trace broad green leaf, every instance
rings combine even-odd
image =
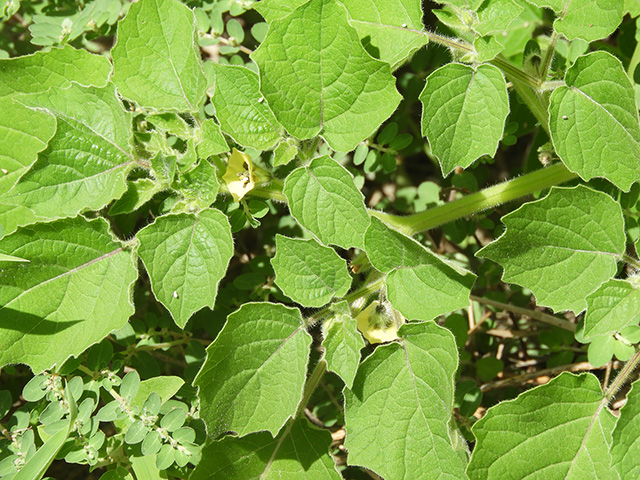
[[[640,438],[638,434],[640,427],[640,380],[636,380],[627,395],[627,401],[620,411],[620,415],[613,433],[613,444],[611,449],[611,453],[613,460],[613,465],[619,474],[621,479],[639,478],[640,474],[640,464],[637,460],[640,454]]]
[[[77,50],[69,46],[61,48],[54,48],[48,51],[39,51],[34,54],[10,59],[0,59],[0,97],[8,96],[13,94],[45,92],[51,88],[68,88],[73,81],[86,86],[102,87],[106,85],[111,69],[111,65],[106,57],[92,54],[85,50]]]
[[[471,480],[482,479],[518,480],[525,478],[540,478],[576,480],[591,478],[618,480],[618,476],[611,468],[611,455],[609,451],[615,419],[605,406],[606,402],[597,378],[591,374],[575,375],[565,372],[545,385],[540,386],[521,394],[516,399],[503,402],[489,409],[484,417],[474,425],[473,432],[476,438],[476,443],[467,472]]]
[[[619,60],[607,52],[599,51],[578,58],[565,77],[566,86],[558,87],[551,96],[549,124],[553,143],[558,154],[568,168],[586,180],[596,177],[604,177],[626,192],[640,177],[640,129],[634,89]]]
[[[112,51],[114,71],[113,81],[122,95],[134,101],[144,108],[179,111],[197,111],[204,96],[207,83],[202,66],[196,38],[195,19],[193,12],[186,6],[176,0],[141,0],[132,4],[126,17],[118,23],[117,42]]]
[[[189,138],[191,135],[191,129],[185,120],[177,114],[169,112],[165,113],[153,114],[146,116],[145,120],[153,125],[159,130],[170,134],[176,136],[184,138]]]
[[[215,75],[215,88],[212,100],[215,107],[216,116],[220,123],[222,130],[242,146],[265,150],[270,148],[282,139],[283,128],[270,109],[260,91],[259,78],[257,74],[245,67],[228,65],[212,64]]]
[[[61,364],[71,355],[77,356],[92,344],[100,341],[111,331],[122,327],[134,311],[131,298],[133,284],[137,278],[137,262],[134,253],[114,240],[105,220],[101,218],[89,221],[80,217],[24,227],[0,240],[0,253],[17,256],[30,261],[23,264],[4,264],[0,270],[0,364],[25,363],[36,372]]]
[[[343,3],[351,17],[350,24],[356,28],[359,37],[363,42],[370,53],[376,53],[375,57],[390,64],[393,71],[402,64],[417,50],[428,43],[428,38],[423,32],[422,18],[423,14],[420,0],[344,0]]]
[[[276,254],[271,261],[276,276],[275,282],[282,289],[283,293],[295,301],[306,307],[320,307],[326,304],[334,297],[342,297],[347,293],[351,284],[351,276],[349,275],[346,262],[331,248],[320,244],[314,239],[307,240],[291,238],[276,234]]]
[[[453,335],[446,329],[431,323],[415,323],[402,326],[399,332],[402,339],[398,342],[378,347],[359,367],[352,389],[345,389],[345,420],[347,432],[345,446],[349,452],[348,464],[365,466],[386,479],[431,479],[436,478],[465,479],[465,462],[454,447],[450,426],[454,393],[454,376],[458,363],[458,354]]]
[[[640,15],[640,0],[624,0],[624,11],[625,13],[629,13],[632,18],[634,18]]]
[[[305,228],[312,232],[325,244],[334,244],[346,248],[363,246],[363,236],[370,222],[369,216],[365,208],[363,195],[355,185],[353,177],[346,169],[326,155],[315,159],[307,166],[296,169],[287,177],[283,191],[288,200],[292,216]]]
[[[478,22],[473,24],[473,29],[482,36],[499,33],[507,31],[510,24],[521,14],[524,9],[522,5],[513,0],[492,0],[483,2],[477,11]]]
[[[640,290],[633,287],[628,281],[612,279],[600,286],[600,287],[586,298],[587,308],[584,323],[584,339],[600,335],[612,335],[631,325],[638,325],[640,318]]]
[[[555,30],[570,40],[577,38],[590,42],[607,37],[613,33],[621,22],[624,11],[624,0],[526,0],[540,8],[544,7],[552,9],[557,15],[554,25]]]
[[[387,288],[387,295],[394,308],[408,319],[431,320],[437,316],[467,306],[469,302],[470,290],[475,280],[475,275],[444,261],[414,240],[388,227],[378,219],[373,218],[365,236],[365,249],[373,266],[384,273],[388,273],[385,281]]]
[[[76,50],[69,46],[45,52],[41,51],[31,55],[9,59],[0,59],[0,111],[4,113],[0,119],[0,164],[4,170],[0,176],[0,194],[9,190],[26,169],[36,158],[36,154],[45,148],[48,141],[55,132],[55,120],[49,113],[41,111],[36,112],[15,101],[15,94],[44,92],[51,88],[68,88],[73,81],[86,85],[105,86],[112,67],[106,57],[91,54],[85,50]]]
[[[197,155],[201,158],[206,158],[213,155],[217,155],[221,153],[228,152],[230,149],[221,131],[220,126],[215,123],[212,119],[207,119],[202,123],[202,127],[200,132],[201,138],[196,147]]]
[[[423,102],[422,122],[422,133],[428,140],[433,153],[439,160],[443,174],[447,175],[458,166],[466,168],[483,155],[493,156],[503,135],[504,123],[509,110],[508,97],[505,80],[500,70],[494,66],[485,64],[475,67],[452,63],[435,70],[429,77],[419,99]]]
[[[57,130],[46,149],[38,154],[38,159],[20,179],[14,188],[0,198],[0,203],[30,209],[33,214],[22,219],[0,215],[0,221],[8,232],[17,226],[28,224],[35,220],[63,218],[76,215],[85,210],[98,210],[126,191],[126,175],[134,163],[129,151],[130,115],[124,111],[116,97],[113,85],[102,88],[84,87],[74,84],[66,89],[56,89],[43,93],[24,95],[19,98],[20,102],[33,108],[43,109],[57,117]]]
[[[336,471],[334,461],[328,453],[331,437],[328,431],[317,429],[309,425],[306,419],[301,418],[294,421],[274,439],[268,432],[255,433],[241,438],[228,436],[219,441],[213,441],[204,446],[202,458],[189,480],[207,480],[221,478],[228,480],[275,480],[279,479],[296,480],[338,480],[342,478]]]
[[[291,134],[303,140],[321,134],[333,150],[350,152],[361,141],[373,133],[378,126],[392,114],[400,100],[389,65],[374,59],[364,50],[353,27],[349,26],[347,13],[343,6],[332,0],[309,0],[286,17],[271,23],[266,38],[252,56],[260,68],[261,90],[279,121]]]
[[[360,359],[360,350],[366,345],[357,329],[357,321],[351,316],[349,307],[347,302],[342,302],[336,306],[337,310],[333,317],[323,323],[323,338],[322,345],[325,350],[325,359],[327,363],[327,369],[337,374],[344,382],[347,388],[352,388],[354,380]]]
[[[486,62],[491,60],[497,56],[501,52],[505,49],[505,46],[499,42],[495,36],[485,36],[483,37],[477,37],[474,41],[474,48],[476,51],[476,57],[478,62]]]
[[[544,305],[556,311],[571,310],[578,314],[588,306],[585,297],[616,273],[616,262],[624,251],[625,245],[624,224],[620,205],[606,194],[592,190],[584,186],[572,188],[555,188],[544,198],[524,205],[502,218],[506,232],[496,240],[477,252],[476,256],[490,259],[502,265],[504,269],[503,281],[525,286],[533,291],[539,305]]]
[[[139,254],[149,275],[153,294],[169,311],[178,326],[184,327],[193,313],[206,306],[213,308],[219,283],[226,271],[229,261],[233,254],[233,241],[228,220],[219,210],[209,209],[195,214],[184,213],[167,215],[157,218],[153,224],[149,225],[138,232],[137,236],[140,241]]]
[[[279,304],[263,303],[244,303],[240,309],[229,316],[226,323],[216,339],[207,349],[207,359],[193,383],[199,388],[200,414],[206,424],[209,435],[214,438],[227,431],[233,431],[243,436],[249,433],[266,430],[274,436],[295,412],[301,399],[306,376],[311,338],[304,328],[304,323],[299,311]]]

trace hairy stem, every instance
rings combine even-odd
[[[472,295],[470,297],[473,301],[515,313],[521,315],[527,316],[535,320],[573,332],[576,330],[576,325],[570,322],[545,313],[516,306]]]
[[[626,382],[629,378],[633,371],[638,365],[640,362],[640,350],[637,350],[631,359],[627,362],[623,368],[618,374],[606,391],[605,397],[609,403],[615,394]]]
[[[377,211],[370,211],[371,215],[378,218],[404,233],[410,235],[434,228],[455,220],[469,216],[482,211],[550,187],[575,179],[577,175],[571,172],[562,164],[558,163],[552,166],[535,171],[502,183],[444,205],[412,215],[401,217]]]

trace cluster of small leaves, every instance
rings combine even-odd
[[[178,478],[350,478],[362,466],[389,480],[409,478],[626,478],[637,474],[638,386],[633,386],[617,419],[608,406],[628,371],[605,390],[595,374],[564,373],[532,390],[494,395],[497,375],[522,371],[527,358],[546,358],[548,369],[588,359],[593,369],[616,360],[639,363],[640,326],[637,266],[640,138],[635,75],[640,49],[622,16],[640,14],[637,0],[443,0],[433,12],[445,36],[425,30],[420,0],[264,0],[258,3],[227,0],[187,4],[174,0],[143,0],[130,4],[96,1],[43,17],[18,2],[5,6],[6,26],[23,11],[34,45],[56,47],[0,62],[0,163],[0,366],[24,363],[36,374],[21,391],[0,393],[2,475],[15,479],[43,477],[54,459],[107,470],[102,479],[159,477],[161,471]],[[87,52],[95,35],[110,35],[117,21],[116,39],[108,57]],[[469,219],[461,218],[533,192],[536,200]],[[514,181],[481,191],[504,165]],[[526,319],[500,316],[482,304],[554,325],[545,330]],[[506,324],[526,341],[496,340]],[[412,179],[410,156],[416,155],[427,174]],[[401,217],[366,208],[365,202],[411,214]],[[433,53],[433,42],[448,47],[451,58]],[[536,304],[566,316],[562,319],[533,309]],[[507,165],[524,149],[523,167]],[[537,158],[558,163],[544,170]],[[446,223],[440,232],[416,233]],[[618,29],[613,47],[603,42]]]

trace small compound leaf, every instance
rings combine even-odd
[[[394,112],[400,100],[389,65],[373,58],[365,51],[354,28],[349,25],[347,12],[343,6],[332,0],[309,0],[284,18],[271,22],[266,38],[252,56],[260,68],[261,90],[279,121],[289,133],[303,140],[321,134],[333,150],[349,151],[374,132],[376,128]]]
[[[628,191],[633,183],[640,179],[640,129],[634,89],[619,60],[607,52],[599,51],[578,58],[565,77],[566,86],[561,86],[552,93],[550,101],[550,119],[549,124],[553,143],[558,154],[568,168],[586,180],[596,177],[606,178],[624,191]]]
[[[439,160],[443,174],[447,175],[457,167],[466,168],[483,155],[493,156],[503,135],[505,120],[509,111],[509,103],[505,79],[497,67],[485,64],[474,67],[466,65],[451,63],[434,71],[428,78],[420,97],[423,104],[422,123],[422,133],[428,140],[433,153]]]
[[[114,66],[113,81],[122,95],[138,103],[141,107],[160,110],[189,111],[196,111],[204,97],[207,82],[203,70],[197,45],[194,13],[185,5],[175,0],[142,0],[132,4],[126,17],[118,23],[117,42],[112,51]]]
[[[363,195],[355,185],[353,177],[347,170],[328,156],[315,158],[308,166],[296,169],[287,177],[283,191],[288,200],[292,215],[302,226],[312,232],[325,244],[333,244],[346,248],[363,246],[363,236],[370,222],[370,218],[365,208]]]
[[[274,437],[288,419],[295,413],[301,398],[306,377],[311,337],[306,331],[299,310],[272,303],[245,303],[240,309],[229,316],[226,323],[216,339],[207,349],[207,358],[194,382],[199,389],[198,395],[201,407],[201,418],[205,421],[209,435],[215,437],[230,430],[236,432],[241,436],[266,429]]]
[[[233,65],[225,65],[214,63],[213,68],[215,76],[215,88],[212,100],[215,107],[216,117],[219,121],[223,131],[230,136],[240,145],[263,150],[269,149],[282,139],[283,128],[277,120],[260,91],[259,78],[257,74],[247,68]]]
[[[523,393],[514,400],[505,401],[489,409],[484,417],[474,425],[473,432],[477,442],[473,452],[467,472],[471,480],[487,479],[558,478],[577,480],[592,478],[618,480],[618,475],[611,468],[611,455],[609,451],[615,418],[605,406],[606,402],[597,378],[591,374],[576,375],[565,372],[548,383]]]
[[[251,480],[285,478],[289,480],[338,480],[343,477],[337,473],[334,462],[328,452],[332,440],[328,431],[314,428],[303,417],[294,421],[274,439],[268,432],[255,433],[241,438],[228,436],[219,441],[212,441],[205,446],[202,453],[202,458],[189,480],[205,480],[221,478],[228,480]]]
[[[137,236],[140,241],[139,254],[150,277],[152,290],[156,298],[169,310],[177,325],[184,327],[192,314],[205,306],[213,308],[219,283],[226,271],[229,261],[233,254],[233,241],[228,221],[225,215],[214,209],[207,209],[195,214],[173,214],[160,217],[152,224],[139,231]]]
[[[348,464],[365,466],[385,478],[394,479],[408,478],[425,480],[434,478],[465,479],[465,462],[455,450],[449,425],[453,408],[454,376],[458,362],[458,354],[453,335],[446,329],[431,323],[406,324],[399,330],[402,341],[377,348],[359,367],[352,389],[345,389],[345,420],[347,432],[345,446],[349,452]]]
[[[36,372],[62,364],[70,355],[77,356],[92,344],[100,341],[111,331],[122,327],[133,312],[131,291],[137,276],[137,264],[134,252],[126,249],[118,242],[114,241],[106,221],[101,218],[89,221],[80,217],[24,227],[0,240],[0,253],[18,256],[29,260],[29,263],[3,265],[0,272],[0,364],[25,363]]]
[[[616,263],[624,251],[625,245],[624,222],[620,205],[606,194],[581,186],[571,188],[554,187],[545,198],[526,204],[502,218],[507,230],[502,236],[479,251],[476,256],[490,259],[501,264],[504,269],[503,281],[524,286],[532,290],[538,303],[556,311],[569,310],[579,313],[587,307],[586,297],[616,273]]]

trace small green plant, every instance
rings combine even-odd
[[[640,45],[636,29],[640,3],[633,0],[442,0],[425,27],[420,0],[289,0],[186,2],[176,0],[96,1],[89,4],[8,2],[2,10],[5,59],[0,60],[0,367],[0,477],[17,480],[53,477],[62,462],[100,473],[102,479],[384,478],[407,479],[636,478],[639,474],[640,394],[632,372],[639,362],[640,128],[636,98]],[[48,48],[22,56],[35,45]]]

